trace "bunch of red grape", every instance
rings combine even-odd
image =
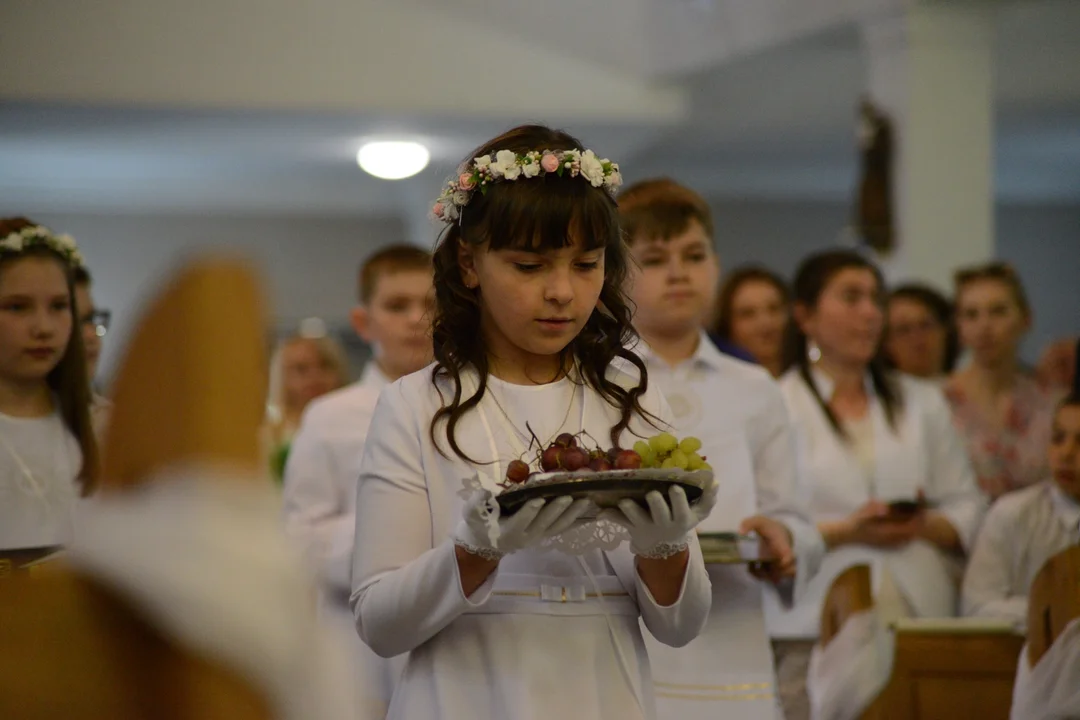
[[[696,438],[685,438],[681,443],[669,434],[665,433],[650,438],[648,442],[636,442],[633,450],[615,447],[605,450],[598,446],[590,450],[582,446],[579,436],[568,433],[561,433],[548,446],[537,452],[537,460],[541,473],[558,472],[629,470],[652,467],[672,468],[694,470],[709,467],[696,452],[702,445]],[[515,459],[508,464],[504,486],[526,483],[533,474],[530,464],[521,459]]]

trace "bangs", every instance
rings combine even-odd
[[[477,194],[470,205],[464,208],[464,237],[471,243],[477,244],[488,241],[490,250],[513,249],[541,252],[570,247],[579,239],[584,250],[607,248],[620,241],[619,218],[615,202],[604,189],[592,187],[583,177],[572,178],[549,175],[497,184],[484,195]],[[470,213],[483,219],[475,225],[470,222]]]

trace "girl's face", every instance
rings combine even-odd
[[[760,280],[747,280],[740,285],[732,298],[731,311],[731,340],[747,350],[760,361],[767,361],[780,357],[785,329],[789,319],[789,311],[779,290],[771,283]]]
[[[1018,303],[1012,289],[1005,283],[995,279],[979,279],[965,284],[958,293],[957,304],[957,324],[962,344],[972,352],[973,361],[982,365],[995,365],[1015,358],[1021,341],[1029,326],[1029,319]]]
[[[334,365],[323,356],[315,342],[308,340],[297,340],[284,347],[281,355],[284,398],[286,407],[298,411],[302,411],[310,401],[335,389],[340,385],[341,380]]]
[[[579,334],[597,306],[605,278],[604,248],[586,250],[579,237],[570,246],[553,250],[535,251],[508,248],[491,251],[484,245],[474,247],[462,245],[459,251],[459,262],[465,286],[475,288],[481,308],[481,328],[488,353],[497,368],[519,370],[528,375],[530,368],[542,372],[557,368],[554,364],[560,354]]]
[[[1054,482],[1067,495],[1080,502],[1080,405],[1064,405],[1058,409],[1054,419],[1050,445],[1048,451],[1048,459]]]
[[[919,377],[931,378],[941,375],[944,370],[948,330],[925,304],[911,298],[897,297],[888,302],[888,326],[886,334],[886,350],[899,371]]]
[[[64,268],[59,260],[47,257],[30,256],[6,261],[0,267],[0,377],[17,382],[42,381],[61,361],[71,336],[73,322],[70,293]]]
[[[865,366],[874,358],[880,341],[884,322],[884,314],[881,306],[880,289],[875,274],[869,269],[853,267],[838,271],[827,283],[813,308],[800,307],[798,312],[801,328],[808,338],[818,344],[823,357],[835,363],[851,366]]]

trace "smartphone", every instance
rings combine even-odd
[[[889,512],[890,516],[900,519],[906,519],[911,518],[926,507],[926,502],[915,500],[897,500],[888,503]]]

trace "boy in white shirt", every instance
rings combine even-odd
[[[1020,629],[1026,629],[1029,587],[1046,560],[1070,546],[1080,543],[1080,391],[1075,391],[1058,406],[1054,417],[1048,455],[1052,478],[1005,495],[992,506],[979,533],[964,579],[962,591],[962,610],[964,615],[1005,618],[1015,621]]]
[[[379,250],[362,264],[359,279],[359,306],[353,309],[350,320],[357,333],[373,347],[373,355],[358,382],[313,401],[305,412],[293,442],[285,470],[283,496],[286,528],[301,541],[310,560],[315,563],[322,583],[325,618],[354,640],[358,692],[368,713],[363,719],[384,717],[401,662],[383,660],[370,651],[357,636],[349,601],[357,485],[367,432],[381,389],[396,379],[424,368],[433,359],[430,326],[434,304],[431,257],[427,251],[411,245],[394,245]]]
[[[647,639],[654,672],[659,719],[730,717],[739,720],[773,720],[781,717],[775,693],[773,660],[764,620],[762,579],[779,585],[790,595],[797,575],[800,583],[812,572],[824,550],[819,533],[801,510],[797,492],[795,435],[779,387],[766,370],[720,352],[702,329],[717,291],[720,267],[713,245],[711,212],[702,197],[668,179],[638,182],[619,196],[619,210],[637,267],[628,292],[636,305],[635,326],[644,341],[637,349],[674,412],[676,435],[700,438],[707,461],[715,468],[721,492],[714,510],[698,529],[702,532],[758,533],[762,555],[779,559],[768,569],[751,574],[744,565],[709,565],[713,591],[712,611],[705,631],[685,649],[673,649]]]

